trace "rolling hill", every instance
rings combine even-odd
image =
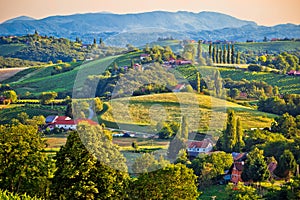
[[[66,16],[51,16],[43,19],[37,20],[32,19],[28,20],[22,20],[24,17],[19,20],[15,19],[11,20],[7,23],[0,24],[0,33],[3,35],[22,35],[32,33],[37,29],[41,35],[52,35],[58,37],[63,37],[75,40],[76,37],[80,37],[84,43],[92,43],[93,38],[97,38],[102,37],[108,45],[123,46],[127,44],[142,45],[149,42],[156,41],[158,37],[167,37],[171,36],[177,39],[185,39],[226,40],[244,41],[248,39],[261,40],[265,37],[272,38],[283,38],[287,37],[292,38],[300,38],[300,27],[296,25],[290,24],[281,25],[270,27],[259,26],[254,22],[238,19],[228,15],[214,12],[204,12],[196,13],[181,11],[175,12],[155,11],[146,13],[128,14],[96,13],[78,14]]]
[[[109,109],[101,116],[101,120],[107,124],[118,126],[122,129],[126,130],[151,131],[155,132],[155,129],[158,122],[171,121],[175,121],[180,122],[182,116],[186,116],[188,121],[190,130],[205,130],[209,129],[211,131],[222,130],[225,125],[226,119],[226,110],[231,109],[235,111],[238,117],[240,118],[244,128],[247,129],[255,127],[269,127],[273,119],[276,115],[261,112],[254,109],[209,96],[192,93],[165,93],[163,94],[157,94],[134,97],[119,98],[111,100],[109,103]]]

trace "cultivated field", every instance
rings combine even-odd
[[[180,122],[182,116],[186,116],[188,121],[190,130],[206,130],[208,129],[214,131],[223,129],[226,121],[226,110],[233,109],[241,120],[244,128],[247,129],[255,127],[269,127],[275,115],[265,113],[246,107],[209,96],[203,95],[198,95],[191,93],[170,93],[166,94],[158,94],[143,96],[133,97],[114,99],[110,101],[110,109],[101,116],[102,119],[109,122],[115,122],[119,125],[125,124],[132,125],[132,128],[141,128],[149,131],[150,132],[154,132],[159,121],[161,123],[165,121],[175,121]]]
[[[8,68],[0,69],[0,82],[1,82],[9,78],[14,76],[15,75],[19,72],[24,70],[27,69],[26,67],[24,68]]]

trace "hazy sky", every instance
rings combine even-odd
[[[300,0],[0,0],[0,23],[8,19],[23,15],[33,17],[38,19],[53,15],[67,15],[76,13],[99,12],[106,11],[116,13],[134,13],[157,10],[174,11],[182,10],[194,12],[209,11],[219,12],[231,15],[238,18],[257,22],[260,25],[273,25],[281,23],[291,23],[300,24],[300,14],[299,10],[300,6]]]

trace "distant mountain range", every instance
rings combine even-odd
[[[206,12],[194,13],[182,11],[174,12],[156,11],[152,12],[133,14],[92,13],[84,14],[78,14],[66,16],[53,16],[38,20],[24,16],[8,20],[0,25],[0,35],[17,35],[32,34],[36,30],[42,35],[46,35],[58,37],[64,37],[73,40],[78,36],[85,43],[91,43],[93,39],[102,37],[105,43],[110,45],[123,46],[127,44],[140,45],[154,41],[158,38],[172,37],[178,39],[226,40],[240,41],[253,40],[261,40],[265,37],[270,38],[300,38],[300,26],[292,24],[277,25],[272,27],[258,26],[255,22],[242,20],[224,14],[213,12]]]

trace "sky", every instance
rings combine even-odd
[[[289,23],[300,24],[300,11],[299,13],[300,4],[300,0],[0,0],[0,23],[8,19],[24,15],[39,19],[55,15],[68,15],[78,13],[88,13],[103,12],[103,11],[122,14],[127,13],[134,13],[147,12],[157,10],[169,11],[173,12],[178,11],[188,11],[192,12],[211,11],[223,13],[236,17],[240,19],[254,21],[260,25],[271,26],[284,23]]]

